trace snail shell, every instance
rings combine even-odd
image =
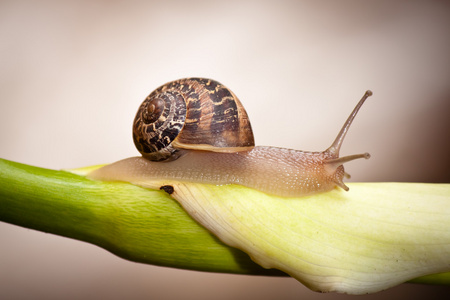
[[[217,152],[235,152],[251,150],[255,146],[253,134],[248,116],[239,99],[225,86],[214,80],[201,78],[187,78],[170,82],[158,88],[147,97],[139,108],[134,121],[133,132],[133,140],[139,152],[147,159],[154,161],[168,161],[176,159],[184,153],[183,149],[202,150]]]

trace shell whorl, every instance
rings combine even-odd
[[[188,78],[170,82],[153,91],[142,103],[135,117],[133,129],[133,139],[138,150],[145,158],[156,161],[172,160],[178,157],[183,153],[182,149],[204,150],[218,152],[233,152],[251,150],[254,146],[254,139],[249,119],[245,110],[239,100],[231,91],[221,84],[213,80],[200,78]]]

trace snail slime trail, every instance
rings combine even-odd
[[[221,185],[226,184],[237,184],[256,189],[269,194],[290,197],[298,197],[331,190],[337,186],[348,191],[348,187],[342,182],[346,175],[343,164],[356,159],[371,157],[368,153],[339,157],[339,152],[346,134],[354,118],[367,98],[373,94],[367,90],[344,124],[331,146],[323,152],[304,151],[275,147],[255,146],[252,130],[246,111],[236,96],[223,85],[214,80],[201,78],[188,78],[170,82],[158,88],[147,97],[139,108],[133,124],[133,141],[143,157],[132,157],[106,166],[90,173],[89,178],[112,181],[124,181],[150,188],[158,189],[163,186],[171,186],[175,181],[205,183]]]

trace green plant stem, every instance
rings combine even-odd
[[[225,245],[197,223],[171,198],[165,192],[149,190],[125,183],[110,183],[93,181],[69,172],[44,169],[0,159],[0,221],[80,240],[97,245],[123,258],[133,261],[163,266],[206,271],[248,274],[271,275],[283,275],[278,271],[264,269],[255,263],[243,252]]]
[[[275,270],[267,270],[254,263],[245,253],[224,244],[196,222],[181,208],[179,204],[164,192],[146,189],[126,183],[93,181],[69,172],[40,168],[0,159],[0,221],[80,240],[97,245],[123,258],[138,262],[164,266],[195,270],[241,274],[280,276],[285,274]],[[450,285],[450,272],[418,278],[412,281],[418,283]]]

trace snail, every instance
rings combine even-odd
[[[147,187],[162,189],[169,193],[173,192],[172,182],[199,182],[219,185],[236,184],[256,189],[269,194],[287,197],[298,197],[328,191],[338,187],[348,192],[349,188],[343,182],[343,177],[350,177],[344,171],[343,164],[356,159],[371,157],[368,153],[339,157],[339,152],[345,136],[354,118],[367,98],[373,94],[368,90],[355,107],[330,147],[321,152],[314,152],[264,146],[255,146],[251,125],[247,113],[238,98],[228,89],[217,81],[201,78],[186,78],[170,82],[158,88],[149,95],[141,105],[134,120],[133,135],[134,142],[142,157],[134,157],[122,160],[94,171],[89,176],[94,179],[127,181]]]

